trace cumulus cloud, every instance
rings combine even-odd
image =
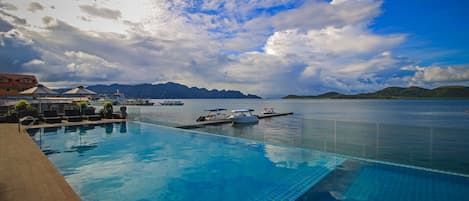
[[[461,66],[450,66],[446,67],[436,66],[420,67],[416,67],[416,72],[413,78],[414,81],[435,82],[456,82],[469,81],[469,66],[465,65]]]
[[[88,5],[81,5],[80,8],[81,10],[90,15],[96,16],[109,19],[119,19],[121,16],[121,12],[118,10],[114,10],[106,8],[99,8],[94,6]]]
[[[40,3],[36,2],[31,2],[28,7],[28,11],[34,12],[39,11],[44,9],[44,8]]]
[[[43,65],[46,63],[43,61],[38,59],[34,59],[32,60],[27,62],[22,65],[24,66],[28,66],[28,67],[30,66],[34,66]]]

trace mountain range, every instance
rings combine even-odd
[[[419,98],[469,98],[469,87],[461,86],[443,86],[432,89],[429,89],[413,86],[409,87],[388,87],[384,89],[374,92],[370,93],[364,93],[351,95],[343,94],[335,92],[328,92],[323,94],[310,96],[306,96],[290,95],[283,97],[283,99],[396,99]]]
[[[168,83],[154,84],[146,84],[128,85],[122,84],[100,85],[96,85],[85,87],[99,94],[113,94],[118,90],[122,93],[129,98],[139,98],[162,99],[210,99],[233,98],[262,98],[256,95],[248,94],[246,95],[239,91],[231,90],[219,90],[215,89],[209,90],[205,88],[190,87],[180,84],[172,82],[166,82]],[[70,89],[58,89],[59,92],[63,92]]]

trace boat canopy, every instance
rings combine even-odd
[[[233,110],[230,112],[234,113],[249,112],[255,111],[252,109],[235,109],[237,110]]]
[[[215,108],[217,109],[212,109],[206,110],[204,111],[213,112],[221,111],[225,111],[228,109],[220,108]]]

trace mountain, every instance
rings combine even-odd
[[[289,95],[282,98],[284,99],[394,99],[417,98],[469,98],[469,87],[461,86],[443,86],[432,89],[427,89],[414,86],[409,87],[388,87],[384,89],[374,92],[370,93],[364,93],[352,95],[341,94],[336,92],[328,92],[320,95],[314,96],[305,96]]]
[[[232,98],[262,98],[255,95],[249,94],[245,95],[239,91],[231,90],[215,90],[217,89],[209,90],[204,88],[190,87],[190,88],[184,85],[171,82],[160,84],[148,84],[126,85],[122,84],[100,85],[89,86],[86,88],[100,94],[113,94],[118,90],[122,93],[129,98],[140,98],[163,99],[201,99],[205,98],[209,99]],[[60,89],[56,91],[62,92],[69,89]]]

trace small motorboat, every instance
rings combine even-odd
[[[258,121],[258,117],[253,115],[252,112],[255,110],[251,109],[239,109],[235,110],[232,110],[232,115],[231,115],[227,118],[232,120],[234,124],[242,124],[257,123]]]
[[[220,108],[215,109],[205,110],[209,113],[208,114],[204,116],[200,116],[196,121],[198,122],[205,121],[209,121],[224,120],[228,119],[229,115],[225,113],[226,109]]]
[[[274,108],[270,107],[266,107],[265,109],[264,107],[262,114],[276,114],[276,111],[275,113]]]
[[[181,106],[185,104],[181,101],[165,101],[158,103],[163,106]]]

